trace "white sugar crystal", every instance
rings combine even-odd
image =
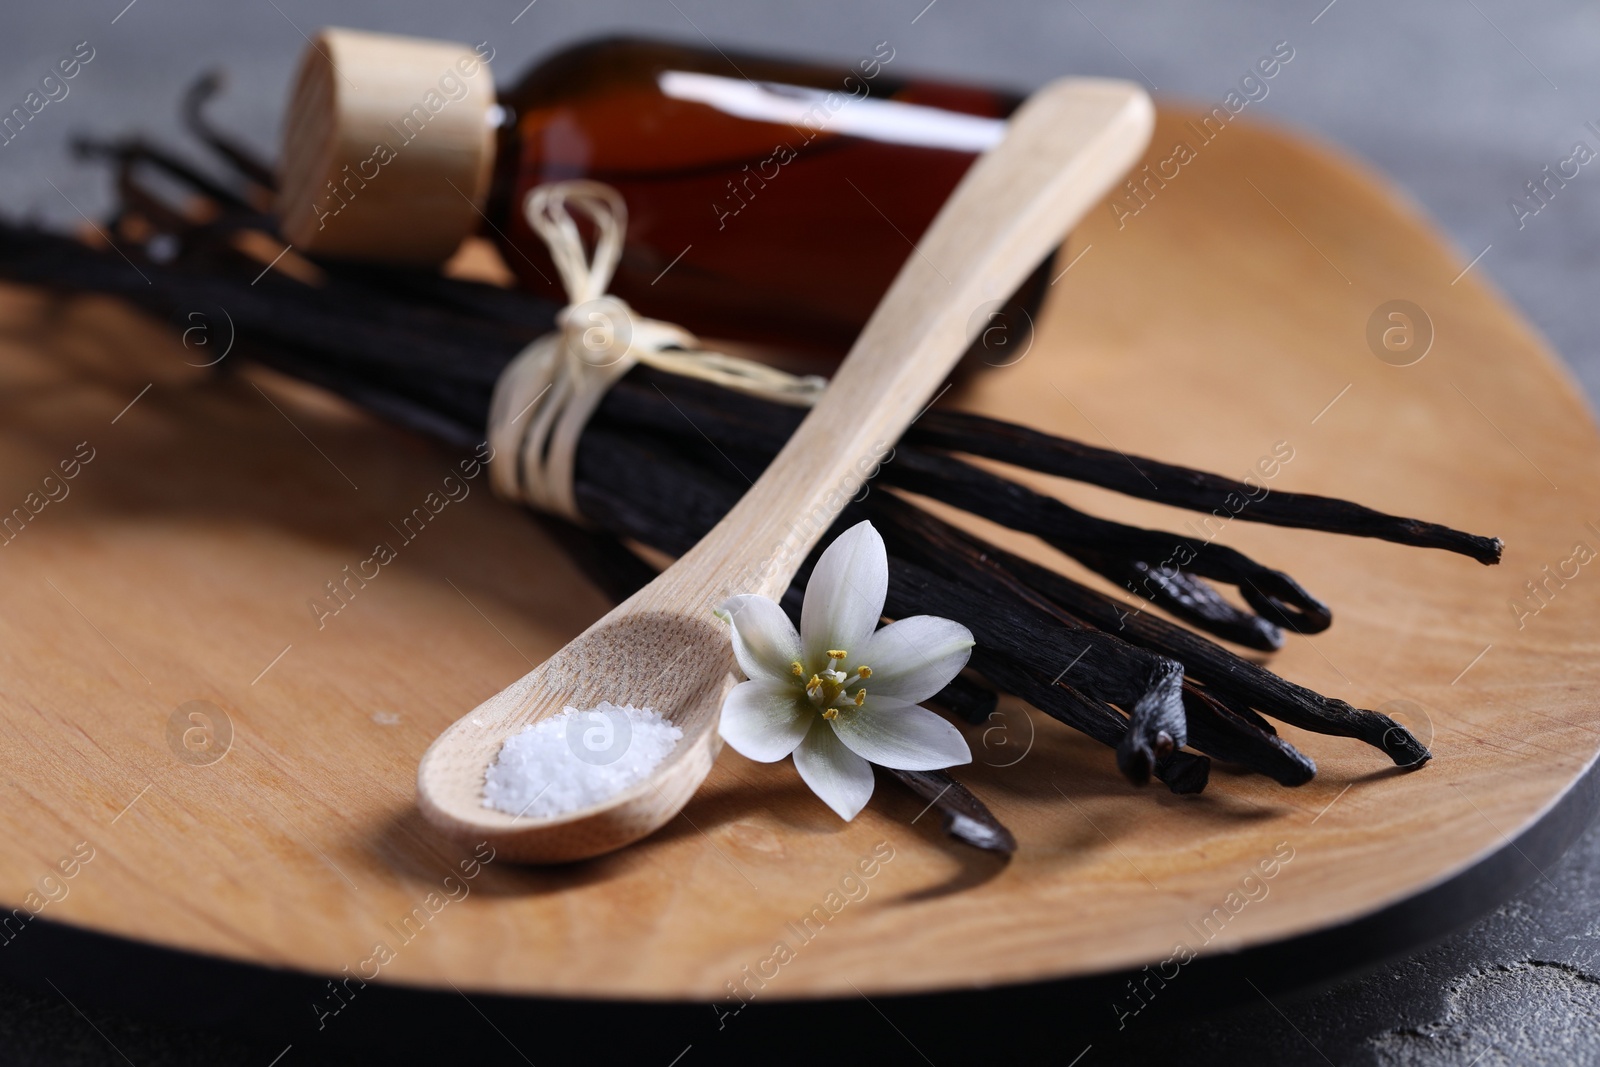
[[[487,769],[483,805],[513,815],[549,818],[598,804],[646,778],[674,748],[683,731],[651,709],[603,702],[591,710],[566,707],[558,714],[529,725],[506,740],[494,763]]]

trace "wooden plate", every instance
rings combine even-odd
[[[1432,743],[1434,763],[1409,775],[1357,742],[1283,730],[1322,770],[1298,791],[1220,770],[1197,799],[1126,786],[1101,746],[1018,705],[971,738],[979,762],[962,776],[1016,830],[1022,849],[1009,865],[946,841],[914,799],[887,783],[857,821],[844,826],[802,788],[791,766],[758,766],[726,751],[702,794],[667,830],[613,858],[563,870],[524,870],[441,842],[411,804],[416,759],[441,728],[561,645],[607,606],[527,517],[491,498],[483,478],[433,512],[459,456],[388,428],[312,390],[256,370],[218,379],[197,368],[226,344],[225,309],[199,308],[187,340],[110,302],[4,291],[0,370],[0,507],[39,508],[0,550],[1,897],[46,920],[197,953],[429,987],[602,997],[716,999],[756,978],[766,999],[961,988],[1095,973],[1300,937],[1382,911],[1463,873],[1530,828],[1586,775],[1600,736],[1595,645],[1600,602],[1587,562],[1600,542],[1596,431],[1572,383],[1525,323],[1394,193],[1326,150],[1260,126],[1232,124],[1210,144],[1169,114],[1154,137],[1153,164],[1187,141],[1194,157],[1095,214],[1075,237],[1026,355],[967,384],[958,404],[1095,442],[1237,475],[1292,449],[1270,487],[1328,493],[1506,538],[1506,563],[1495,570],[1437,552],[1229,522],[1219,538],[1291,572],[1334,604],[1335,627],[1272,658],[1286,677],[1404,720]],[[1369,326],[1390,301],[1409,301],[1431,324],[1424,358],[1368,345]],[[1174,528],[1194,517],[1067,483],[1049,487],[1095,512]],[[396,552],[375,578],[345,581],[382,541]]]

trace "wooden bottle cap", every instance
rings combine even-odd
[[[468,45],[337,28],[324,28],[304,53],[285,120],[276,211],[284,238],[298,250],[327,256],[392,262],[429,263],[445,260],[476,227],[489,184],[494,153],[494,124],[499,114],[489,64]]]

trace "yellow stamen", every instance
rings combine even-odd
[[[804,671],[802,666],[797,660],[791,664],[791,672],[795,677],[804,678]]]
[[[869,666],[861,665],[856,668],[856,673],[863,679],[870,678],[872,675],[872,670]]]
[[[828,650],[827,655],[834,660],[844,660],[847,656],[847,652],[843,650]]]
[[[826,720],[831,720],[837,717],[838,713],[838,708],[830,707],[822,710],[822,715]]]
[[[858,690],[854,698],[854,702],[857,707],[863,706],[867,695],[865,688]]]

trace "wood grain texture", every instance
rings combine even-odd
[[[1,898],[45,900],[43,917],[212,954],[396,982],[518,992],[717,999],[758,980],[763,999],[975,986],[1165,961],[1179,944],[1213,953],[1325,927],[1407,897],[1502,847],[1588,769],[1598,746],[1600,581],[1583,566],[1521,630],[1508,604],[1598,534],[1600,438],[1566,375],[1518,316],[1451,250],[1395,194],[1318,146],[1243,122],[1232,124],[1122,225],[1098,207],[1067,249],[1031,350],[1015,365],[976,376],[946,401],[1133,451],[1240,475],[1282,440],[1295,448],[1272,487],[1329,493],[1506,538],[1506,563],[1493,570],[1447,554],[1229,522],[1220,539],[1290,571],[1333,603],[1335,627],[1271,658],[1286,677],[1408,720],[1433,747],[1434,762],[1407,774],[1357,742],[1282,730],[1320,764],[1320,776],[1297,791],[1221,771],[1200,798],[1126,786],[1103,747],[1020,707],[970,737],[977,762],[961,775],[1017,833],[1022,848],[1009,866],[944,840],[916,800],[884,783],[865,813],[843,826],[784,765],[755,765],[726,750],[684,815],[633,849],[569,869],[521,870],[442,840],[413,808],[412,770],[429,741],[460,713],[540,662],[608,609],[526,517],[491,500],[481,478],[407,543],[392,528],[466,458],[390,430],[310,390],[258,372],[211,382],[167,331],[99,299],[66,302],[5,290],[0,345],[0,494],[9,509],[87,438],[97,455],[0,555]],[[1427,358],[1403,369],[1376,360],[1363,336],[1372,310],[1395,298],[1425,307],[1437,334]],[[210,766],[181,762],[168,743],[169,717],[194,699],[217,704],[233,724],[231,750]],[[398,555],[319,630],[306,604],[384,539]],[[1131,521],[1180,525],[1189,515],[1039,478],[1076,505]],[[95,853],[46,900],[39,887],[81,840]],[[1158,126],[1151,159],[1194,137],[1175,116]],[[1283,848],[1293,854],[1268,880],[1258,872]],[[1000,539],[1072,569],[1023,537]]]
[[[745,592],[780,599],[805,557],[950,373],[976,333],[973,311],[1010,295],[1143,152],[1154,120],[1151,100],[1137,84],[1101,79],[1062,79],[1039,89],[1011,119],[1003,142],[983,155],[959,183],[878,306],[827,391],[744,497],[692,550],[538,666],[458,719],[424,754],[417,773],[418,804],[428,821],[462,844],[482,840],[510,860],[549,863],[593,858],[636,841],[673,819],[703,781],[722,745],[715,729],[736,668],[728,632],[711,614],[726,597]],[[505,813],[483,807],[484,775],[508,737],[566,707],[588,709],[607,701],[653,709],[682,730],[682,740],[644,780],[595,805],[549,819]]]

